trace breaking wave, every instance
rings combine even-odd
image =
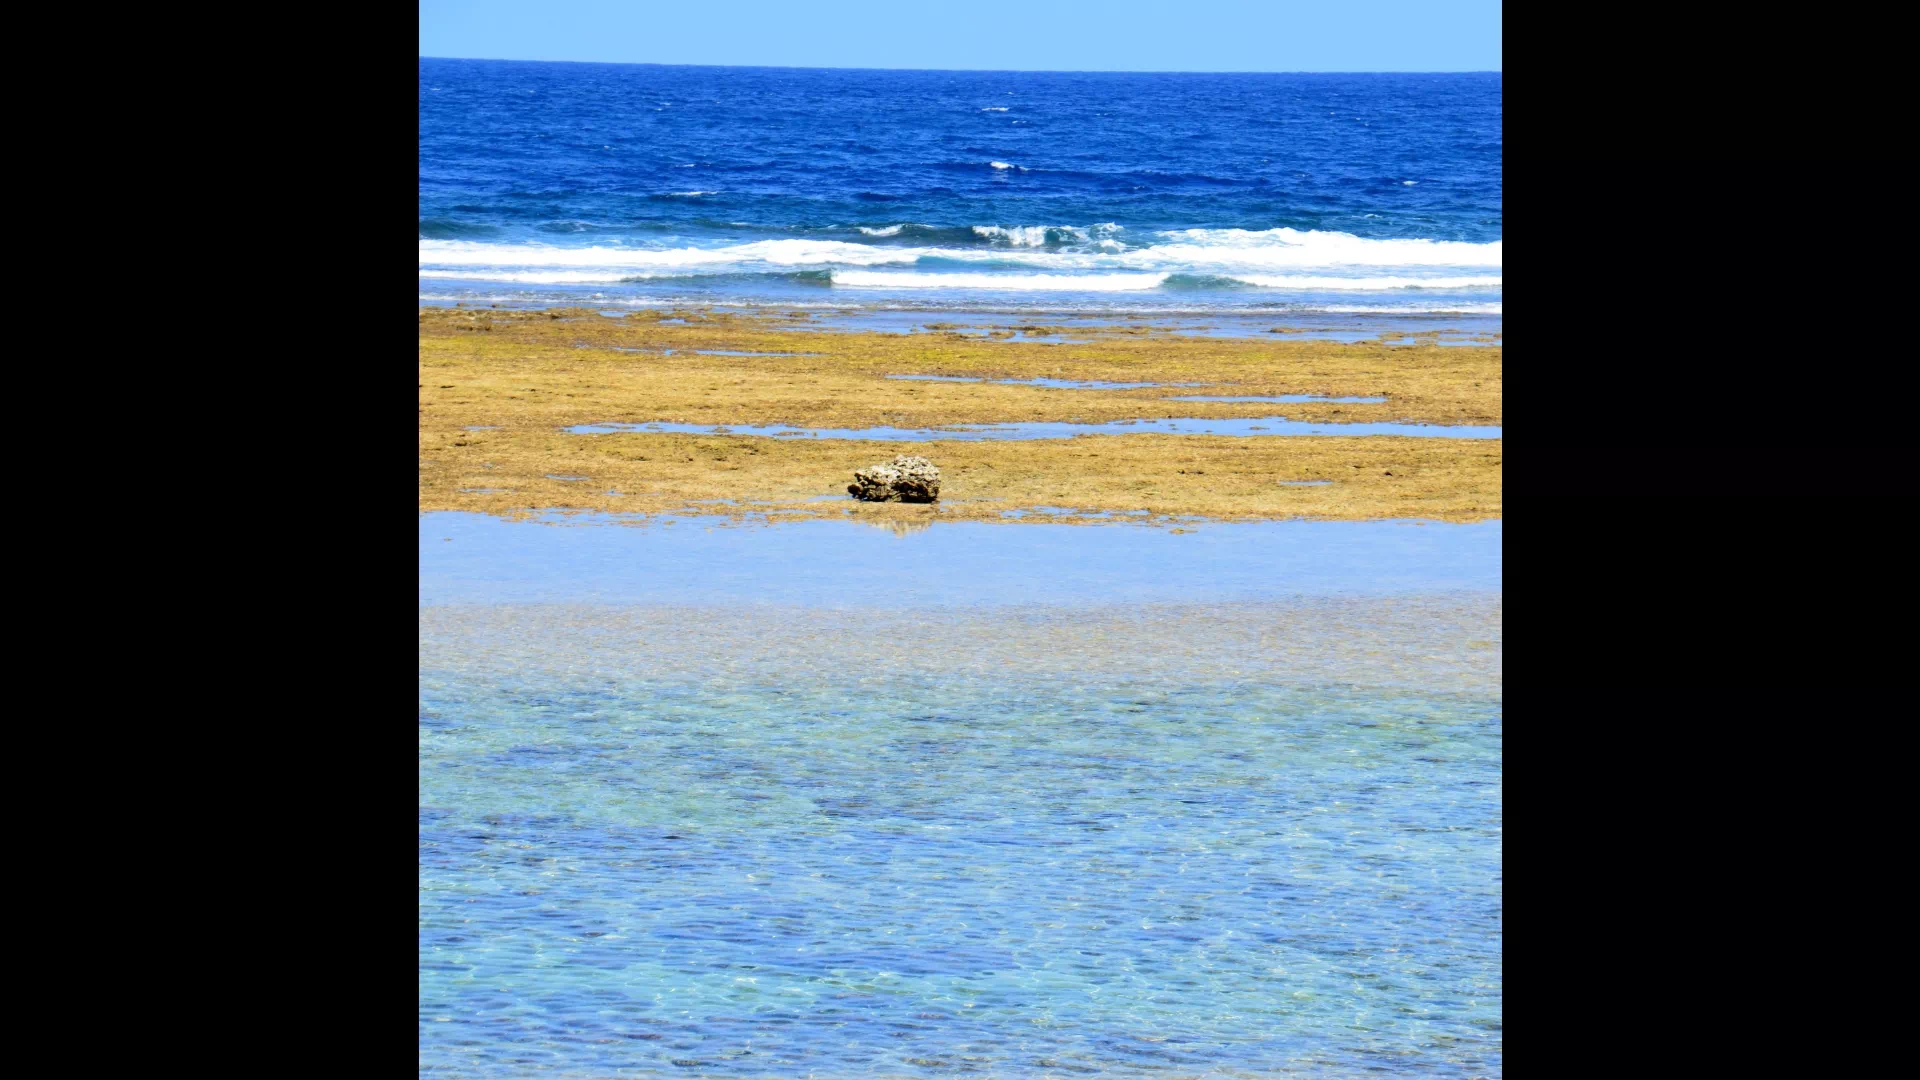
[[[1138,291],[1160,287],[1168,274],[1038,274],[976,273],[909,273],[835,270],[831,276],[834,286],[865,288],[916,288],[987,289],[1013,291],[1066,291],[1089,292]]]
[[[655,282],[750,284],[755,278],[857,289],[1085,292],[1166,290],[1301,294],[1364,292],[1405,298],[1383,308],[1323,305],[1324,310],[1499,312],[1502,244],[1418,239],[1370,239],[1344,233],[1294,230],[1192,229],[1136,233],[1110,222],[1084,226],[1002,225],[944,226],[900,221],[887,225],[831,226],[841,238],[811,237],[673,246],[572,246],[422,235],[417,245],[420,278],[563,286]],[[423,233],[444,231],[423,221]]]

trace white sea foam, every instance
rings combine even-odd
[[[993,168],[997,170],[1006,170],[1029,171],[1026,167],[1013,164],[997,160],[987,163]]]
[[[528,284],[614,284],[637,275],[614,270],[590,271],[540,271],[517,269],[492,269],[477,271],[455,271],[421,268],[417,275],[422,278],[521,283]]]
[[[942,277],[1015,282],[1022,274],[966,274],[969,264],[1003,271],[1010,263],[1030,279],[1043,277],[1060,282],[1029,287],[1105,291],[1120,287],[1147,288],[1170,274],[1230,278],[1256,287],[1294,290],[1493,289],[1501,287],[1502,243],[1363,238],[1346,233],[1291,230],[1192,229],[1138,236],[1111,222],[1085,226],[973,226],[972,233],[992,243],[975,247],[890,247],[823,239],[778,239],[709,247],[572,246],[431,239],[417,241],[420,276],[553,284],[607,282],[652,275],[778,272],[795,268],[850,270],[883,266],[908,267],[923,259],[941,263],[924,274],[898,273],[931,286],[1018,288],[1018,284],[957,284]],[[860,227],[866,237],[896,237],[908,226]],[[835,281],[854,283],[842,273]],[[1132,247],[1118,237],[1134,237]]]
[[[1142,250],[1156,253],[1161,259],[1189,259],[1199,264],[1235,262],[1251,266],[1287,266],[1292,267],[1354,265],[1381,267],[1416,266],[1501,266],[1503,241],[1476,243],[1422,239],[1369,239],[1342,232],[1298,231],[1287,227],[1260,231],[1237,229],[1195,229],[1169,231],[1157,234],[1169,241]]]
[[[707,190],[689,191],[669,192],[668,195],[678,196],[693,197],[717,194],[720,192]]]
[[[979,110],[981,112],[1005,112],[1009,111],[1007,107],[986,107]]]
[[[1310,290],[1460,289],[1501,287],[1502,280],[1500,276],[1436,277],[1427,278],[1394,276],[1353,278],[1301,275],[1222,274],[1245,284],[1268,288]]]
[[[1399,315],[1430,314],[1503,314],[1501,302],[1436,302],[1427,304],[1413,304],[1396,306],[1378,305],[1344,305],[1332,304],[1313,306],[1309,310],[1329,313]]]
[[[860,288],[938,288],[1019,291],[1081,291],[1092,292],[1137,291],[1156,288],[1167,278],[1167,274],[1089,274],[1081,275],[994,273],[910,273],[833,270],[832,277],[833,285]]]

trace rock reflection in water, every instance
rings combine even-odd
[[[930,516],[910,519],[902,518],[866,519],[861,523],[886,531],[897,537],[902,537],[925,532],[931,528],[935,519]]]

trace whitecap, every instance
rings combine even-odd
[[[1139,235],[1110,222],[1086,226],[972,226],[970,232],[988,243],[971,246],[888,246],[871,244],[869,237],[904,237],[907,224],[859,227],[863,242],[791,238],[707,247],[570,246],[431,239],[417,241],[421,276],[446,276],[441,270],[496,280],[536,280],[527,275],[564,272],[581,274],[575,281],[615,281],[644,272],[760,272],[772,269],[908,266],[927,258],[964,272],[969,264],[992,263],[1038,274],[1189,275],[1228,277],[1259,287],[1286,289],[1498,289],[1503,244],[1421,239],[1368,239],[1345,233],[1295,230],[1188,229]]]
[[[971,226],[975,234],[992,241],[1004,242],[1017,247],[1041,247],[1047,242],[1049,229],[1044,226],[1019,226],[1011,227],[989,226]],[[1061,231],[1072,235],[1077,239],[1085,239],[1084,234],[1075,229],[1062,227]]]
[[[515,268],[492,269],[479,271],[456,271],[422,268],[417,272],[420,278],[505,282],[529,284],[614,284],[634,275],[611,269],[596,271],[539,271]]]
[[[1470,289],[1502,287],[1502,278],[1498,276],[1417,277],[1389,276],[1355,278],[1305,275],[1230,274],[1225,276],[1242,283],[1261,287],[1306,290]]]
[[[1130,257],[1152,252],[1156,258],[1198,264],[1301,267],[1347,265],[1386,267],[1411,266],[1501,266],[1503,241],[1479,243],[1425,239],[1369,239],[1342,232],[1302,231],[1286,228],[1263,230],[1193,228],[1165,231],[1158,235],[1170,242],[1128,253]]]
[[[1064,291],[1087,292],[1139,291],[1160,287],[1168,274],[1106,274],[1084,275],[1000,273],[919,273],[844,271],[835,269],[831,275],[834,286],[865,288],[941,288],[1019,291]]]

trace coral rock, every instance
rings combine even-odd
[[[901,455],[886,463],[879,464],[855,472],[855,482],[849,485],[847,490],[855,499],[865,501],[928,503],[937,501],[940,488],[940,471],[925,457]]]

